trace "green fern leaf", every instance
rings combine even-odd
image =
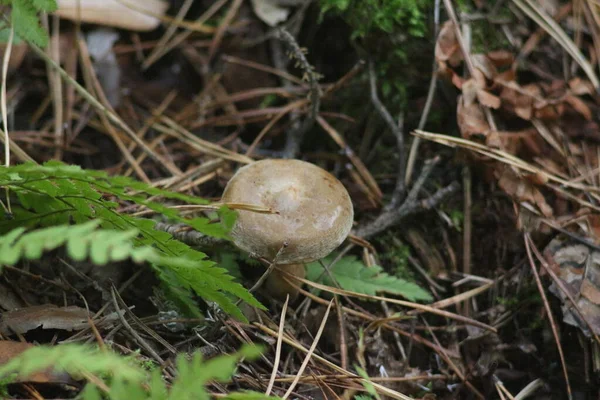
[[[51,368],[58,372],[66,372],[75,377],[106,374],[118,370],[118,379],[126,380],[140,385],[145,376],[142,370],[132,362],[132,358],[120,356],[110,351],[100,351],[94,347],[78,344],[62,344],[54,347],[46,346],[37,346],[27,350],[17,357],[0,366],[0,379],[6,379],[13,374],[25,376]]]
[[[382,292],[391,294],[400,295],[411,301],[419,300],[428,301],[432,300],[431,295],[416,284],[387,274],[383,270],[380,266],[367,267],[359,260],[353,256],[346,256],[337,262],[330,270],[331,274],[343,289],[369,295],[375,295]],[[331,286],[335,286],[328,274],[324,273],[323,268],[319,263],[311,263],[307,265],[307,279],[327,285]],[[333,257],[331,256],[323,261],[326,266],[333,261]]]
[[[55,0],[31,0],[33,5],[38,11],[51,12],[56,11],[58,7],[57,8],[57,4]]]
[[[38,19],[36,7],[34,5],[33,0],[13,0],[12,4],[11,23],[15,31],[15,33],[25,40],[33,43],[41,47],[46,47],[48,40],[48,33],[42,28]]]

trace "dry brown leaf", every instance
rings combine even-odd
[[[45,305],[33,306],[7,312],[3,313],[0,322],[0,333],[7,335],[11,335],[15,333],[21,334],[40,327],[43,329],[58,329],[70,331],[83,329],[88,326],[88,313],[85,309],[75,306],[64,307],[60,308],[50,303]]]
[[[462,60],[462,55],[460,51],[459,44],[456,38],[452,21],[448,20],[442,26],[435,45],[435,58],[437,62],[443,64],[447,63],[452,66],[458,66]]]
[[[480,103],[484,106],[490,108],[497,109],[501,106],[501,102],[500,98],[496,96],[485,90],[482,89],[477,91],[477,97]]]
[[[513,170],[507,166],[501,165],[494,171],[500,188],[507,194],[517,201],[527,201],[538,207],[544,216],[549,217],[553,216],[553,210],[546,201],[543,195],[535,185],[517,176]]]
[[[487,79],[492,80],[498,75],[498,71],[493,63],[486,55],[482,54],[472,54],[471,59],[474,67],[483,73],[483,74]]]
[[[584,117],[588,121],[592,120],[592,112],[585,102],[576,96],[570,94],[565,97],[565,102],[569,104],[573,109]]]
[[[74,381],[65,373],[54,373],[50,371],[44,371],[17,377],[11,382],[20,383],[55,383],[72,384]],[[0,365],[3,365],[27,350],[35,346],[29,343],[4,340],[0,340]]]
[[[506,50],[497,50],[493,51],[487,53],[486,56],[495,67],[501,67],[499,68],[510,66],[514,63],[514,55],[510,52]]]
[[[588,81],[583,80],[578,77],[571,79],[568,83],[569,87],[572,93],[576,95],[589,95],[595,92],[592,84]]]
[[[570,294],[577,302],[577,307],[594,332],[600,335],[600,289],[597,284],[600,280],[600,252],[592,250],[588,246],[561,235],[551,241],[543,252],[544,257],[552,270],[562,282],[562,286],[566,288]],[[563,322],[579,327],[585,334],[589,336],[588,324],[583,321],[578,312],[574,311],[572,304],[560,288],[553,282],[549,290],[562,301]]]

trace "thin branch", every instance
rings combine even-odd
[[[404,137],[402,127],[398,126],[389,112],[379,98],[377,92],[376,76],[373,62],[369,60],[369,75],[371,100],[375,108],[385,122],[396,138],[399,151],[398,158],[398,166],[396,186],[390,202],[388,206],[390,208],[395,208],[400,202],[405,192],[405,167],[404,144]]]
[[[439,156],[427,161],[424,166],[420,175],[408,194],[402,205],[399,207],[384,210],[378,217],[369,223],[357,229],[355,235],[364,238],[368,238],[380,233],[399,222],[408,215],[435,207],[449,195],[457,190],[459,186],[457,182],[454,182],[448,186],[437,190],[434,194],[427,198],[422,200],[418,200],[418,196],[422,187],[435,166],[440,161]]]
[[[298,128],[288,131],[285,147],[283,153],[285,158],[295,158],[299,151],[303,136],[306,132],[312,128],[319,112],[320,105],[321,90],[317,80],[320,79],[320,75],[315,72],[314,68],[308,61],[305,55],[305,50],[300,47],[292,34],[282,27],[278,32],[278,38],[287,44],[290,49],[290,57],[296,59],[296,66],[300,68],[304,71],[303,79],[309,82],[310,86],[310,95],[311,107],[309,115]]]

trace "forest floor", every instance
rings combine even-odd
[[[267,267],[228,245],[200,248],[266,307],[196,293],[192,300],[201,313],[190,316],[172,302],[149,265],[124,259],[103,265],[72,259],[61,248],[12,264],[7,261],[0,279],[0,335],[0,367],[23,352],[23,344],[92,343],[158,366],[168,387],[182,373],[175,357],[199,352],[207,359],[234,352],[248,342],[264,346],[260,358],[240,360],[231,379],[206,378],[206,391],[216,398],[247,390],[286,398],[401,399],[597,399],[600,394],[600,132],[599,120],[600,4],[593,0],[406,1],[260,0],[172,0],[160,26],[145,33],[111,27],[115,22],[78,24],[51,14],[41,19],[50,36],[43,52],[21,41],[14,42],[4,81],[2,106],[12,146],[11,163],[59,161],[115,176],[128,176],[151,187],[217,202],[230,178],[240,166],[265,158],[297,158],[316,164],[334,174],[347,188],[354,205],[355,222],[350,238],[322,263],[307,265],[307,282],[292,281],[301,294],[288,302],[255,285]],[[75,378],[48,374],[18,381],[4,388],[7,398],[75,398],[85,381],[110,396],[109,377],[89,373]],[[146,216],[169,225],[173,218],[115,191],[103,195],[122,216]],[[22,215],[5,208],[0,235],[20,225]],[[0,177],[1,192],[13,190],[13,207],[27,209],[26,200]],[[178,199],[139,188],[156,202],[172,207]],[[177,223],[198,214],[210,221],[222,214],[194,209]],[[219,304],[237,304],[244,316],[227,315]],[[188,229],[174,236],[185,241]]]

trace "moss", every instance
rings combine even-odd
[[[342,16],[354,30],[352,36],[353,38],[366,36],[374,30],[378,30],[389,33],[393,32],[396,27],[400,26],[407,30],[408,35],[419,37],[423,37],[426,32],[426,26],[424,20],[424,11],[429,2],[422,0],[321,0],[320,5],[323,13],[331,12]]]

